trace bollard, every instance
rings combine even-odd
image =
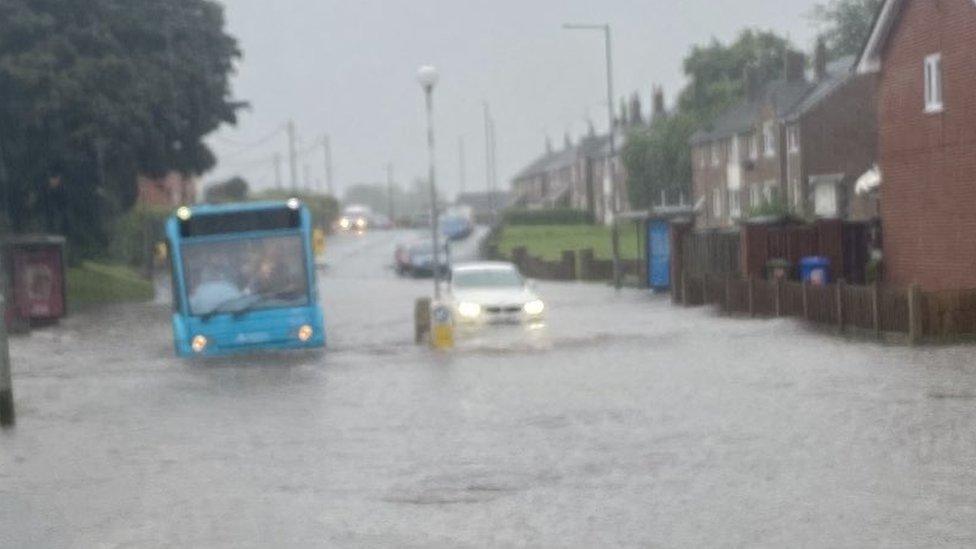
[[[430,298],[418,298],[415,303],[414,317],[415,335],[415,343],[420,344],[429,336],[431,327],[431,321],[430,317],[431,309],[431,302]]]
[[[0,314],[0,426],[6,428],[13,427],[15,423],[15,414],[13,396],[12,380],[5,315]],[[0,313],[4,312],[6,307],[5,296],[5,289],[2,278],[2,274],[0,274]],[[0,265],[0,273],[2,272],[2,265]]]
[[[430,310],[430,319],[431,323],[430,334],[431,334],[430,341],[433,348],[440,350],[447,350],[453,348],[454,344],[454,333],[453,320],[450,306],[443,302],[432,302]]]

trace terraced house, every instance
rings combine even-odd
[[[884,234],[884,268],[886,280],[895,285],[919,284],[925,290],[976,288],[976,118],[976,2],[972,0],[887,0],[883,5],[858,65],[858,72],[877,77],[878,94],[881,215]]]
[[[854,71],[855,58],[847,57],[828,63],[825,49],[821,43],[817,49],[811,74],[807,75],[805,55],[797,52],[787,52],[782,78],[759,86],[753,74],[746,74],[746,98],[720,115],[710,127],[700,130],[692,137],[693,187],[697,212],[696,225],[700,228],[728,228],[753,215],[788,212],[803,218],[816,217],[867,220],[877,216],[877,199],[871,195],[859,195],[855,190],[857,180],[875,164],[877,128],[873,79],[860,77]]]

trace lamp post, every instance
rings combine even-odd
[[[418,69],[417,78],[424,92],[426,103],[428,153],[429,157],[429,182],[431,205],[431,232],[433,248],[433,261],[434,299],[439,301],[441,296],[440,287],[440,259],[439,236],[439,215],[437,205],[437,200],[435,164],[435,145],[433,119],[433,91],[439,76],[435,67],[428,65],[424,65]]]
[[[615,167],[614,162],[616,157],[613,88],[613,73],[611,35],[611,28],[609,24],[564,24],[563,28],[569,30],[596,30],[604,32],[605,44],[607,83],[607,101],[609,128],[609,153],[606,162],[606,171],[609,175],[610,183],[611,238],[612,243],[614,287],[619,291],[622,283],[620,252],[620,242],[618,218],[618,191],[615,178]]]

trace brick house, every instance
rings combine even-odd
[[[812,78],[806,77],[806,57],[796,52],[787,53],[783,78],[758,87],[752,74],[747,75],[746,98],[719,116],[710,127],[696,132],[691,141],[693,164],[693,192],[697,208],[696,225],[700,228],[729,228],[763,206],[786,210],[800,217],[868,219],[876,215],[871,197],[857,197],[853,189],[858,177],[871,168],[876,158],[876,121],[871,105],[874,91],[870,78],[859,78],[853,73],[854,57],[847,57],[827,64],[825,48],[817,47]]]
[[[895,285],[918,284],[928,290],[976,288],[976,96],[976,3],[972,0],[887,0],[883,5],[858,64],[858,73],[877,75],[878,96],[880,185],[885,279]]]

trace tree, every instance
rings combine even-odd
[[[789,41],[771,32],[745,30],[729,46],[714,40],[706,46],[695,46],[684,62],[684,71],[689,80],[689,85],[680,93],[679,106],[682,112],[695,116],[705,123],[743,97],[745,90],[745,75],[747,67],[755,70],[759,85],[782,76],[785,53],[790,48]]]
[[[885,0],[830,0],[829,2],[816,5],[812,15],[813,19],[827,27],[824,34],[827,44],[829,56],[834,59],[848,55],[858,55],[869,37],[876,16]]]
[[[688,114],[679,113],[674,115],[656,120],[650,127],[638,129],[629,136],[622,152],[623,160],[627,168],[629,197],[632,207],[642,209],[650,208],[663,192],[674,200],[676,195],[687,191],[687,186],[692,177],[692,167],[688,142],[696,127],[696,119]]]
[[[205,200],[209,203],[215,203],[242,202],[247,200],[249,192],[249,185],[243,178],[236,176],[226,181],[210,185],[205,192]]]
[[[43,229],[67,234],[77,249],[104,247],[105,229],[113,217],[129,209],[136,199],[136,175],[159,176],[171,171],[198,175],[212,167],[216,159],[201,139],[223,123],[233,124],[243,104],[231,100],[229,79],[240,53],[234,39],[225,33],[222,6],[210,0],[0,0],[0,177],[2,212],[13,231]]]

